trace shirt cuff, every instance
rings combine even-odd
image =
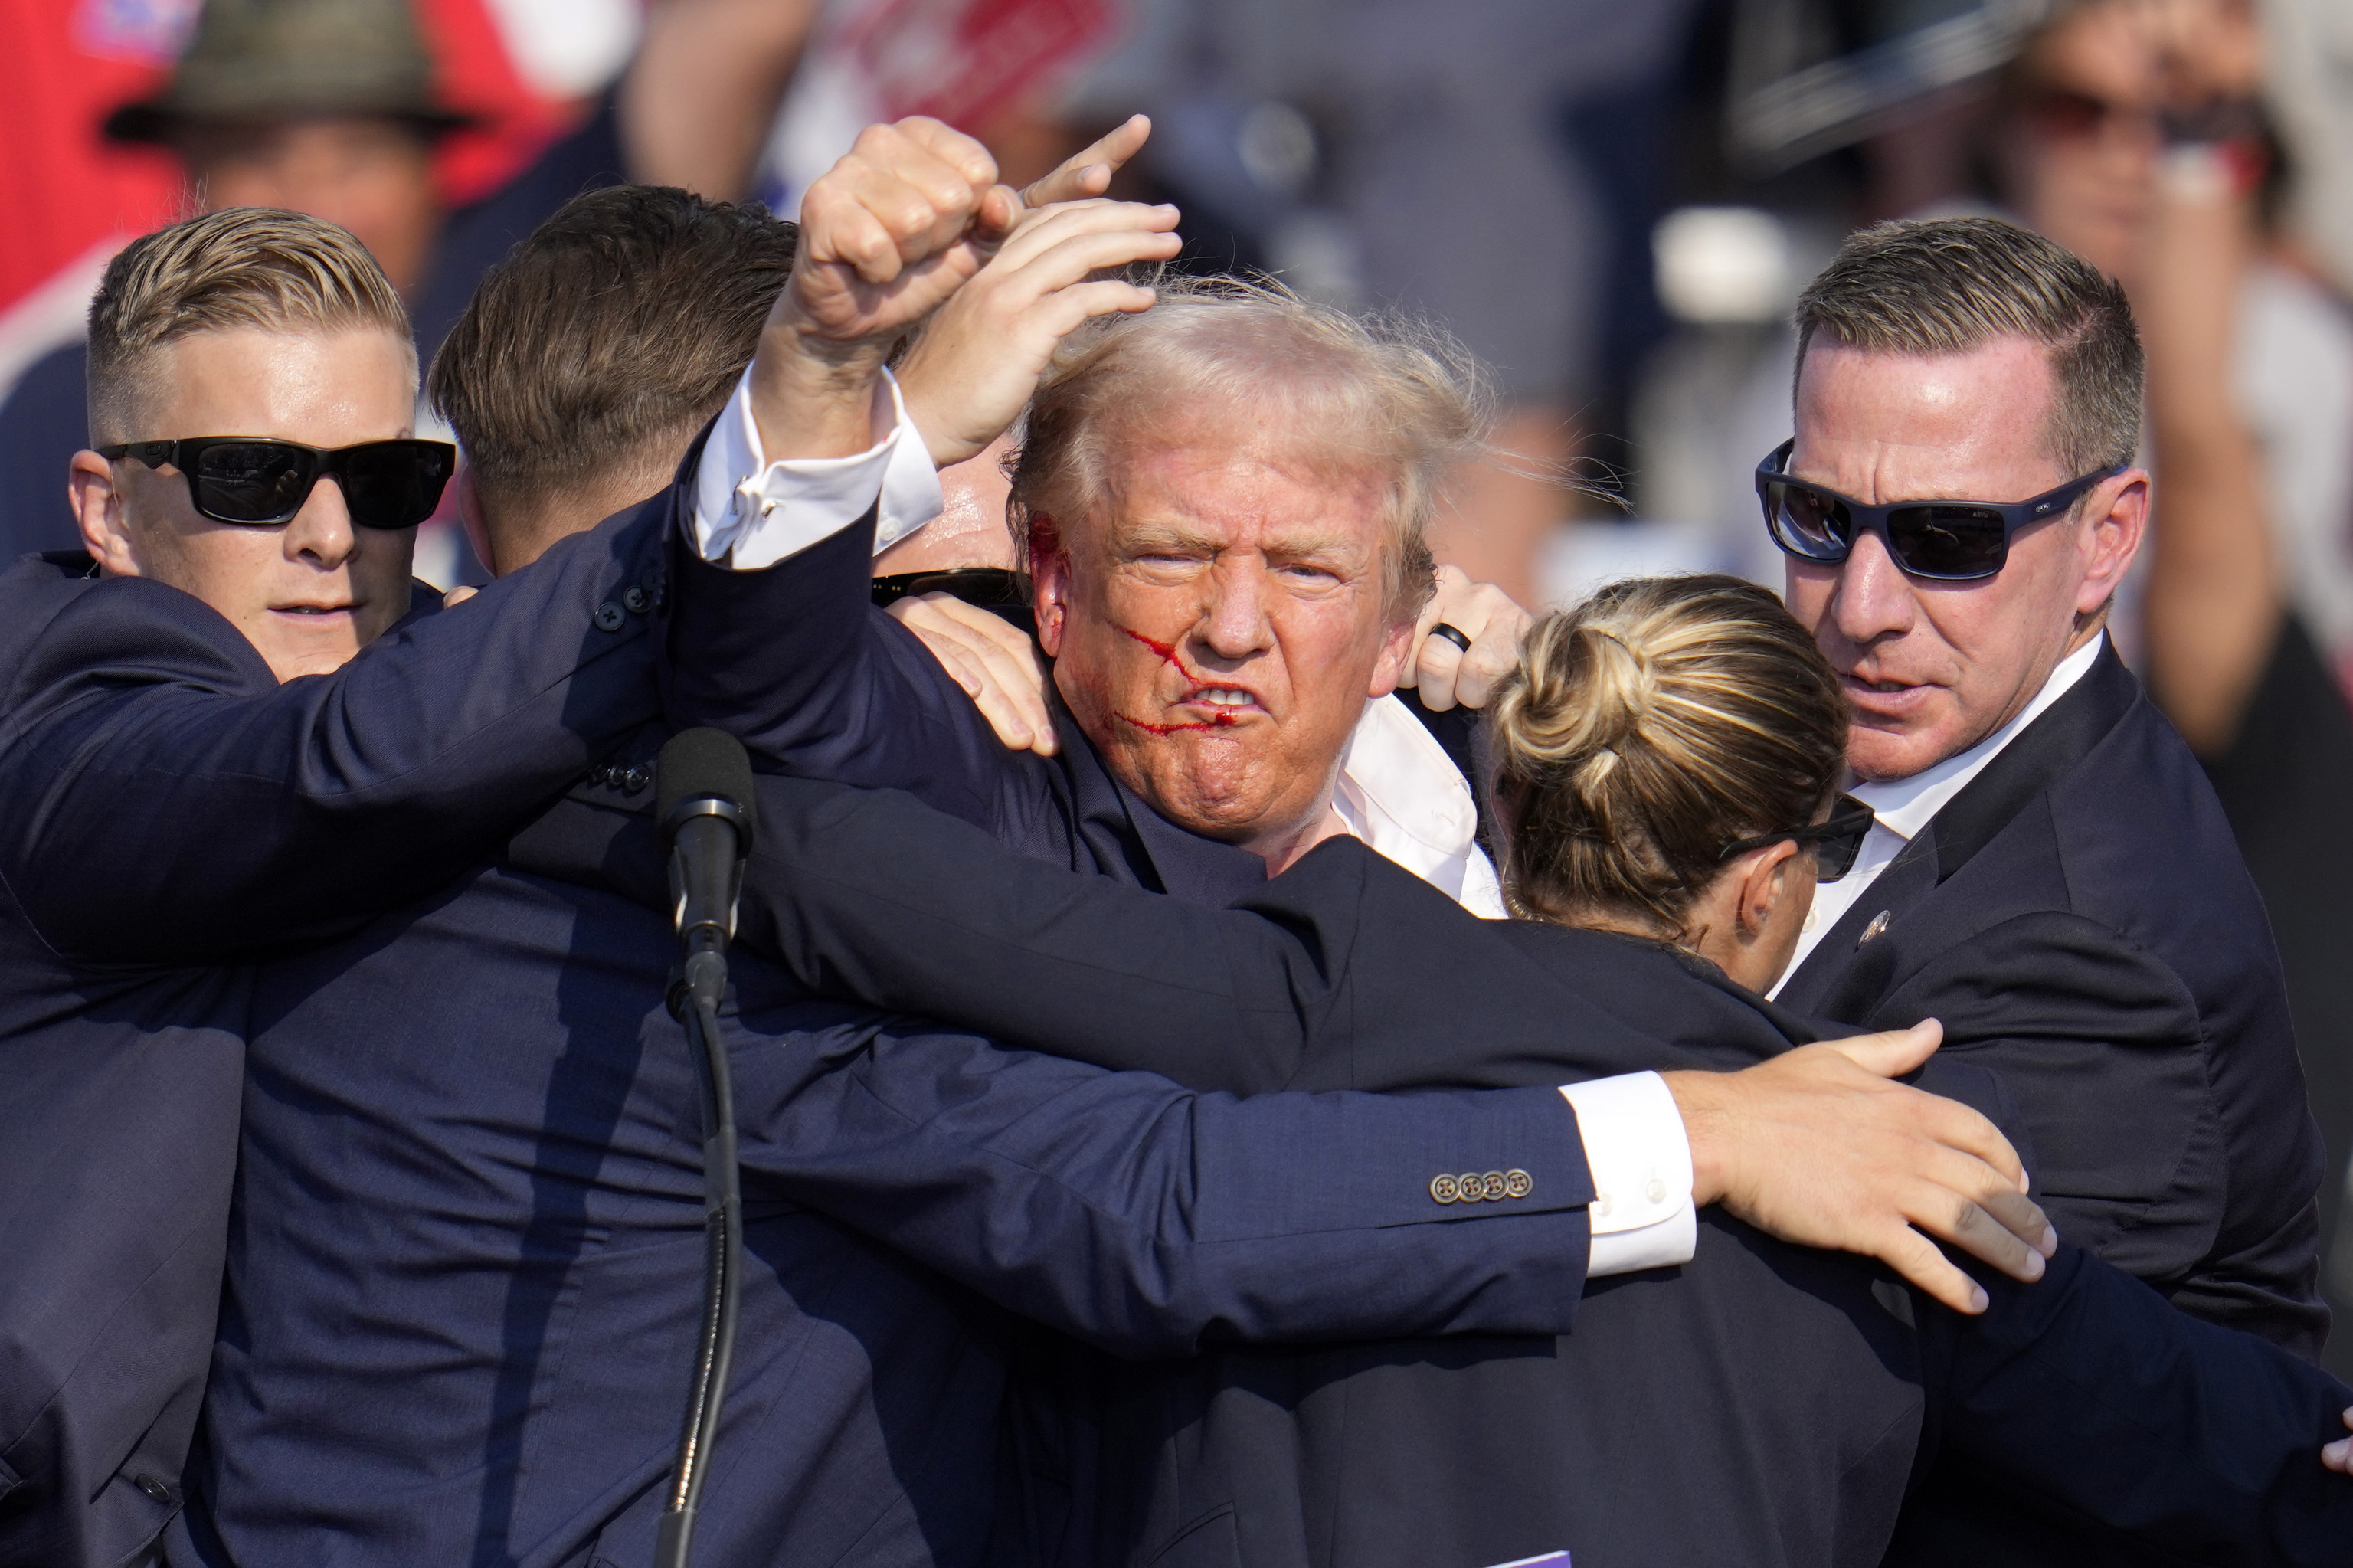
[[[1592,1236],[1587,1274],[1594,1277],[1685,1264],[1694,1255],[1696,1234],[1692,1163],[1686,1131],[1672,1094],[1658,1073],[1644,1072],[1564,1086],[1558,1090],[1575,1110],[1596,1194],[1588,1212]]]
[[[881,502],[887,515],[878,530],[877,551],[926,523],[942,509],[939,487],[923,442],[907,417],[899,387],[886,369],[881,379],[890,402],[891,429],[868,451],[842,458],[767,461],[752,408],[748,368],[705,443],[696,476],[694,544],[703,558],[744,570],[765,568],[849,526]]]

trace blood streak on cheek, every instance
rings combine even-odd
[[[1208,721],[1171,724],[1154,724],[1114,712],[1113,716],[1125,724],[1160,737],[1181,732],[1204,732],[1232,726],[1237,720],[1233,715],[1215,714]],[[1199,678],[1185,667],[1173,644],[1161,641],[1125,627],[1118,627],[1124,634],[1152,650],[1190,683],[1200,684]]]
[[[1127,628],[1118,627],[1124,634],[1150,649],[1189,681],[1198,684],[1198,677],[1187,669],[1177,655],[1175,644],[1161,641]]]

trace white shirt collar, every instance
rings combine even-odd
[[[1905,841],[1913,838],[2017,736],[2090,672],[2106,641],[2105,628],[2085,645],[2063,658],[2032,700],[2021,712],[1983,741],[1916,774],[1900,780],[1858,783],[1849,791],[1874,810],[1878,823]]]
[[[1345,753],[1335,792],[1335,809],[1350,832],[1381,854],[1426,879],[1482,917],[1504,918],[1505,913],[1493,868],[1476,843],[1477,810],[1471,786],[1430,732],[1393,695],[1369,702]]]

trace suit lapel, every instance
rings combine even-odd
[[[2077,766],[2122,718],[2140,694],[2139,683],[2117,657],[2111,643],[2083,679],[2010,742],[1933,820],[1929,826],[1937,842],[1938,882],[1949,879],[2017,816],[2025,805]]]
[[[1844,1019],[1851,1015],[1839,1004],[1855,990],[1852,982],[1881,974],[1893,961],[1901,944],[1881,939],[1883,933],[1899,927],[1905,915],[1935,890],[1938,881],[1934,822],[1905,846],[1815,947],[1778,995],[1780,1005],[1802,1015]]]

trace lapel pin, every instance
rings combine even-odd
[[[1869,923],[1860,935],[1856,944],[1858,948],[1868,944],[1883,933],[1889,923],[1891,911],[1882,910]]]

